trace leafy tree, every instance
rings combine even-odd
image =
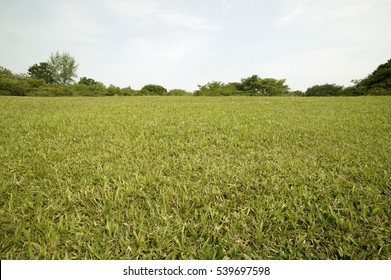
[[[28,68],[28,72],[29,76],[36,79],[40,79],[44,80],[47,84],[51,84],[55,83],[55,80],[51,66],[46,62],[40,62],[42,63],[32,65]]]
[[[382,89],[391,89],[391,59],[389,59],[386,63],[379,65],[376,70],[365,78],[360,81],[357,82],[357,86],[362,86],[368,90],[377,88],[377,89],[381,88]]]
[[[341,95],[348,96],[359,96],[368,94],[367,90],[362,86],[354,85],[356,86],[353,86],[345,87],[341,93]]]
[[[268,96],[288,94],[289,92],[289,87],[285,83],[284,79],[279,80],[272,78],[261,78],[256,75],[243,79],[241,79],[241,83],[237,84],[236,85],[238,89],[246,94],[251,95],[255,95]]]
[[[143,95],[167,95],[167,89],[162,86],[153,84],[147,84],[149,85],[145,85],[140,91]]]
[[[70,84],[74,82],[74,78],[78,77],[77,76],[76,72],[78,65],[73,57],[68,53],[64,53],[60,54],[59,52],[55,52],[57,53],[51,55],[49,59],[48,63],[51,67],[55,82],[57,83],[64,84]]]
[[[107,95],[112,96],[116,95],[120,95],[121,93],[121,89],[118,87],[111,84],[107,89]]]
[[[139,91],[133,89],[129,86],[130,87],[123,88],[120,90],[120,94],[126,96],[133,96],[141,94],[139,92]]]
[[[200,95],[213,96],[217,96],[222,95],[224,85],[225,84],[220,81],[211,81],[213,82],[208,82],[207,84],[200,86],[202,85],[198,85],[198,90],[197,90],[193,93],[198,96]]]
[[[337,96],[343,94],[343,86],[341,86],[334,84],[325,84],[321,85],[315,85],[307,89],[305,93],[305,96]]]
[[[79,84],[90,85],[94,85],[98,83],[93,79],[85,77],[81,77],[78,83]]]
[[[233,84],[224,84],[223,82],[217,81],[213,81],[201,86],[202,85],[198,85],[199,89],[194,92],[194,95],[218,96],[223,96],[234,95],[238,94],[238,92],[236,88]]]
[[[0,67],[0,77],[6,77],[10,78],[14,76],[12,72],[13,71],[11,71],[8,69],[1,66]]]

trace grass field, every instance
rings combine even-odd
[[[276,97],[270,98],[242,97],[138,97],[60,98],[0,97],[0,259],[391,259],[391,97],[354,97],[324,98]]]

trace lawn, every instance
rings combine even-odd
[[[0,97],[0,259],[391,259],[391,97],[344,97],[328,98],[266,97],[64,97],[60,98],[18,97]]]

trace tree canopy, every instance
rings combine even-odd
[[[167,95],[167,89],[162,86],[153,84],[149,84],[147,85],[146,85],[140,90],[142,94],[149,95]]]
[[[0,67],[0,77],[13,77],[13,75],[12,71],[11,71],[8,69],[1,66]]]
[[[334,84],[325,84],[321,85],[315,85],[307,89],[305,93],[305,96],[336,96],[341,95],[341,94],[343,91],[343,86],[341,86]]]
[[[36,79],[40,79],[44,80],[47,84],[51,84],[55,83],[55,79],[53,73],[53,71],[49,63],[45,62],[40,62],[42,63],[32,65],[32,66],[28,68],[28,72],[29,76]]]
[[[250,95],[272,96],[277,95],[283,95],[289,93],[289,87],[285,83],[285,79],[279,80],[272,78],[261,78],[256,75],[252,76],[244,79],[242,79],[240,84],[238,84],[238,89]]]
[[[94,85],[98,83],[94,80],[95,79],[85,77],[81,77],[78,83],[80,84],[89,85]]]
[[[74,82],[74,80],[77,76],[76,72],[78,65],[73,57],[67,52],[63,53],[56,52],[50,56],[48,63],[49,64],[53,74],[55,82],[62,84],[70,84]]]
[[[249,76],[251,77],[241,79],[241,83],[235,82],[226,84],[218,81],[210,82],[204,85],[198,85],[199,89],[193,94],[198,95],[207,95],[211,96],[228,95],[240,95],[263,96],[267,96],[284,95],[289,93],[289,87],[285,84],[285,80],[279,80],[271,78],[261,78],[256,75]]]
[[[379,65],[376,70],[369,75],[358,83],[357,86],[362,86],[368,89],[380,88],[385,89],[391,89],[391,59],[389,59],[386,63]]]
[[[132,89],[130,86],[123,88],[112,85],[107,87],[102,83],[87,77],[80,77],[79,81],[75,84],[76,73],[78,66],[75,59],[68,52],[62,53],[58,52],[52,54],[46,62],[41,62],[28,67],[27,74],[15,74],[8,69],[0,66],[0,95],[60,96],[71,95],[96,96],[105,96],[120,95],[127,96],[156,95],[165,96],[169,95],[224,96],[240,95],[261,96],[275,96],[279,95],[302,96],[334,96],[345,95],[349,96],[368,95],[391,95],[391,59],[377,67],[373,72],[363,79],[359,80],[353,80],[354,86],[345,87],[334,84],[313,85],[304,92],[300,91],[290,91],[285,79],[262,78],[257,75],[253,75],[236,82],[225,83],[220,81],[213,81],[202,85],[198,85],[198,89],[193,92],[189,92],[181,89],[174,89],[168,90],[161,85],[147,84],[139,90]]]

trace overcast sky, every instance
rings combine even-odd
[[[29,66],[47,60],[52,52],[69,52],[79,62],[78,77],[86,76],[102,82],[107,85],[112,84],[122,87],[130,86],[138,90],[147,83],[159,84],[169,89],[178,88],[196,90],[198,85],[213,81],[234,82],[254,74],[264,78],[268,77],[285,79],[292,90],[303,90],[315,84],[330,83],[349,85],[352,79],[364,78],[378,66],[391,58],[391,0],[178,0],[81,0],[77,1],[69,0],[0,0],[0,65],[16,73],[26,73]]]

